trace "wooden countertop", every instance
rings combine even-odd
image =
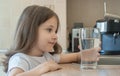
[[[61,69],[56,71],[50,72],[47,73],[42,75],[43,76],[120,76],[120,65],[98,65],[98,68],[95,70],[81,70],[80,68],[80,64],[72,63],[70,64],[59,64],[64,68]]]

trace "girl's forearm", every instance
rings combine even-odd
[[[26,72],[20,73],[14,76],[41,76],[39,74],[33,71],[28,71]]]
[[[80,60],[80,52],[76,53],[72,53],[66,54],[61,54],[60,58],[61,56],[60,60],[60,63],[65,63],[69,62],[67,63],[72,62],[79,62]]]
[[[38,71],[37,69],[36,71],[36,68],[29,71],[18,74],[15,76],[40,76],[45,73],[48,72],[48,68],[46,67],[47,68],[43,68]]]

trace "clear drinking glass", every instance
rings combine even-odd
[[[81,68],[84,69],[96,69],[97,67],[97,61],[94,61],[94,57],[95,58],[93,54],[94,53],[91,53],[87,54],[82,51],[85,51],[87,49],[92,49],[90,48],[98,47],[100,43],[99,44],[100,40],[100,34],[99,29],[95,28],[81,28],[80,30],[79,41],[81,53]]]

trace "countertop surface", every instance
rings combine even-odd
[[[101,54],[100,59],[98,62],[99,65],[120,65],[120,55],[102,55]]]
[[[43,76],[120,76],[120,65],[98,65],[98,68],[94,70],[84,70],[80,69],[80,64],[75,63],[72,63],[68,64],[60,64],[62,67],[62,69],[56,71],[50,72],[47,73],[42,75]]]

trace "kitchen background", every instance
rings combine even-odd
[[[103,19],[105,14],[110,15],[120,16],[120,8],[119,10],[120,4],[120,0],[1,0],[0,5],[0,39],[0,60],[1,62],[3,57],[4,59],[4,55],[2,53],[6,52],[7,48],[8,50],[9,48],[12,43],[12,42],[14,35],[17,22],[20,15],[24,8],[29,5],[35,4],[48,7],[55,11],[58,15],[60,19],[60,28],[58,34],[59,38],[58,41],[62,46],[63,50],[67,50],[67,49],[69,45],[69,38],[68,36],[72,29],[74,25],[74,23],[83,23],[84,27],[93,27],[98,19]],[[105,13],[104,8],[104,1],[106,1],[107,5],[106,13]],[[0,66],[0,70],[0,74],[3,76],[2,74],[4,74],[1,70],[2,70],[2,66]]]
[[[60,25],[59,34],[58,32],[59,39],[58,41],[62,46],[65,51],[69,45],[69,39],[68,37],[69,33],[74,25],[74,23],[84,23],[82,24],[86,27],[93,27],[95,25],[96,21],[96,20],[104,18],[104,13],[105,15],[104,8],[104,1],[106,1],[107,5],[107,11],[105,11],[109,14],[112,14],[120,16],[120,11],[119,6],[120,0],[1,0],[0,5],[0,10],[1,8],[0,15],[1,13],[0,18],[0,50],[5,50],[9,48],[12,42],[12,38],[13,39],[16,26],[18,19],[21,13],[25,7],[29,5],[36,4],[48,7],[55,11],[58,15],[60,19],[61,24]]]

